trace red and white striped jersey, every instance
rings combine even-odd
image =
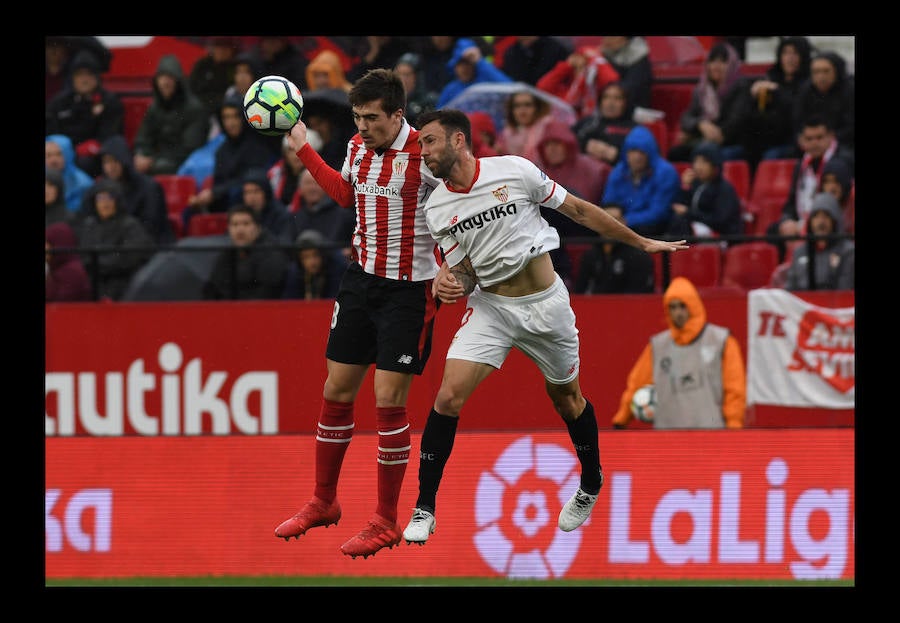
[[[422,159],[417,141],[418,132],[404,120],[401,130],[393,144],[381,154],[367,148],[357,133],[348,143],[347,153],[341,171],[341,177],[353,186],[356,199],[356,227],[352,241],[354,259],[366,272],[391,279],[407,281],[421,281],[435,278],[440,260],[439,250],[426,225],[423,209],[426,201],[439,182],[430,172]]]

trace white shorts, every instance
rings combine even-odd
[[[446,355],[446,359],[459,359],[488,364],[499,369],[514,346],[535,362],[548,382],[555,384],[565,384],[577,376],[580,364],[578,331],[567,288],[558,274],[554,284],[544,291],[521,297],[507,297],[485,292],[477,288],[468,298],[467,308]]]

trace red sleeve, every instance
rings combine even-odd
[[[340,172],[332,169],[312,147],[307,143],[298,151],[297,155],[325,192],[341,206],[347,208],[354,207],[355,194],[352,185],[341,177]]]
[[[544,74],[537,82],[535,86],[539,89],[561,98],[565,98],[568,87],[571,83],[574,72],[572,67],[567,60],[562,60],[557,62],[553,69]]]

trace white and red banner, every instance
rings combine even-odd
[[[816,306],[782,289],[756,289],[748,293],[747,404],[777,405],[791,407],[814,407],[832,409],[852,409],[855,405],[855,307],[832,308]]]

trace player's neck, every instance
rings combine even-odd
[[[448,186],[455,190],[467,190],[472,186],[480,170],[480,162],[471,153],[465,152],[457,161],[452,168],[450,176],[447,179]]]

